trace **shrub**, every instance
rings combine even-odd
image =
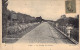
[[[74,40],[79,41],[79,30],[75,28],[71,30],[71,38],[76,39]]]

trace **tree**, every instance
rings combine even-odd
[[[2,37],[4,37],[6,35],[7,31],[7,18],[9,14],[7,13],[9,13],[7,9],[8,3],[7,1],[9,0],[2,0]]]
[[[66,25],[68,22],[68,18],[64,15],[62,15],[60,19],[57,20],[57,24],[58,22],[60,26],[66,26]]]
[[[79,18],[75,18],[69,17],[69,22],[68,23],[73,25],[75,29],[76,28],[79,28]]]
[[[41,16],[40,17],[36,17],[36,21],[41,23],[42,21],[43,20]]]

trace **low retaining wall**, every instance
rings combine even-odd
[[[77,44],[78,44],[78,42],[72,38],[69,37],[63,32],[56,27],[54,28],[57,30],[65,36],[74,43]]]

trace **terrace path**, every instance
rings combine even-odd
[[[72,44],[72,42],[62,34],[59,32],[48,23],[46,22],[44,22],[42,23],[38,26],[29,32],[25,34],[22,38],[21,38],[15,43],[61,43],[59,44],[63,43]]]

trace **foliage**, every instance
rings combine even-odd
[[[65,18],[61,18],[57,20],[57,23],[59,23],[59,25],[64,26],[68,25],[66,24],[70,25],[70,23],[73,27],[74,25],[74,28],[79,28],[79,18],[77,17],[75,18],[71,17],[67,17]]]
[[[8,0],[2,0],[2,35],[3,37],[7,35],[8,33],[7,28],[15,25],[16,23],[17,25],[25,23],[26,24],[30,23],[41,22],[43,20],[42,17],[38,17],[36,18],[26,14],[20,13],[21,12],[16,13],[15,11],[11,11],[7,9],[8,4]],[[12,29],[12,28],[11,27],[11,29]],[[14,32],[14,31],[13,30],[13,32]]]
[[[36,21],[41,23],[42,21],[43,20],[41,16],[40,17],[36,17]]]
[[[79,42],[79,32],[77,28],[73,29],[71,31],[71,38],[73,38],[77,41]]]
[[[79,15],[77,15],[74,19],[73,17],[66,17],[66,18],[61,18],[56,21],[59,24],[58,29],[59,29],[67,35],[66,26],[70,25],[73,26],[73,29],[71,30],[71,32],[70,32],[70,38],[73,38],[75,40],[79,42]],[[63,27],[63,26],[65,26]],[[65,28],[64,27],[65,27]]]
[[[69,17],[69,24],[72,24],[75,28],[79,28],[79,20],[80,19],[76,18]]]
[[[25,24],[26,23],[22,24],[10,26],[7,28],[8,34],[9,35],[16,34],[20,34],[18,32],[22,31],[29,27],[36,25],[38,25],[38,23],[31,23]]]
[[[7,18],[9,14],[9,10],[7,8],[8,4],[7,1],[9,0],[2,0],[2,34],[3,32],[2,36],[3,38],[6,34],[4,33],[7,33],[6,28],[7,30],[7,25],[6,27],[7,23]]]

